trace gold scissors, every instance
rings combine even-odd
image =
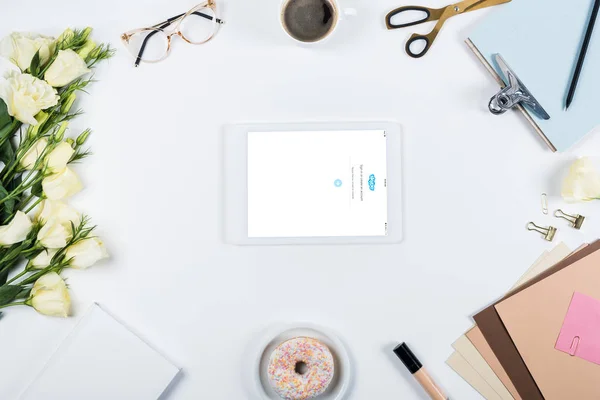
[[[395,29],[408,27],[434,21],[438,21],[432,31],[428,35],[414,34],[408,40],[405,48],[408,55],[414,58],[419,58],[425,55],[429,50],[447,19],[460,14],[510,2],[512,0],[465,0],[439,9],[435,9],[419,6],[406,6],[398,8],[390,12],[386,17],[386,25],[388,29]],[[392,23],[392,18],[400,15],[404,13],[410,14],[416,12],[425,12],[424,18],[398,24]],[[416,53],[411,50],[411,46],[418,41],[424,41],[424,47],[420,52]]]

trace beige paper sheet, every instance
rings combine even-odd
[[[466,333],[467,337],[487,363],[515,400],[522,400],[522,399],[506,372],[495,355],[477,326],[476,326]]]
[[[460,353],[473,369],[479,374],[502,400],[513,400],[513,397],[502,382],[497,376],[490,366],[471,342],[465,335],[463,335],[457,339],[452,346],[459,353]]]
[[[473,383],[469,383],[479,392],[488,391],[490,387],[502,400],[519,400],[521,399],[513,384],[495,356],[487,344],[487,343],[476,326],[469,331],[475,338],[472,342],[466,333],[458,339],[453,346],[455,349],[470,366],[465,372],[461,368],[464,364],[458,363],[458,369],[453,367],[456,373],[466,380],[464,374],[472,374],[471,368],[481,376],[488,386],[485,388],[478,388]],[[513,286],[510,291],[521,285],[569,255],[571,251],[565,243],[559,243],[556,247],[549,252],[545,250],[533,264]]]
[[[496,309],[535,382],[546,400],[581,399],[600,399],[600,369],[597,365],[556,350],[554,346],[574,292],[579,292],[600,299],[600,250],[591,254],[515,295],[497,304]]]
[[[446,362],[454,371],[461,371],[460,376],[487,400],[502,400],[500,397],[491,387],[486,381],[458,352],[454,352],[447,360]]]

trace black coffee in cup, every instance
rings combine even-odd
[[[316,42],[326,37],[334,28],[338,18],[336,7],[328,0],[288,0],[284,5],[282,9],[282,22],[285,29],[293,38],[303,42]]]

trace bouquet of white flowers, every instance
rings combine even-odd
[[[78,91],[83,91],[92,81],[88,75],[98,62],[110,58],[113,52],[108,45],[94,43],[90,38],[91,28],[81,30],[66,29],[57,39],[33,34],[14,33],[0,41],[0,55],[10,67],[8,72],[0,76],[0,308],[21,305],[31,306],[41,314],[66,317],[70,309],[70,299],[66,284],[59,274],[66,268],[86,269],[107,256],[103,243],[93,235],[94,227],[89,225],[89,220],[63,201],[81,190],[82,185],[77,175],[69,166],[90,154],[82,148],[91,132],[88,128],[73,139],[65,135],[70,120],[79,115],[81,111],[71,111]]]

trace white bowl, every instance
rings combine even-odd
[[[267,331],[256,354],[253,373],[254,377],[254,386],[258,395],[261,400],[282,400],[270,386],[267,370],[271,354],[277,346],[286,341],[298,337],[308,337],[316,339],[328,346],[334,358],[334,378],[325,392],[313,399],[316,400],[342,400],[347,396],[351,381],[352,374],[349,355],[347,349],[338,337],[328,329],[309,323],[296,323],[298,324],[281,325]]]

